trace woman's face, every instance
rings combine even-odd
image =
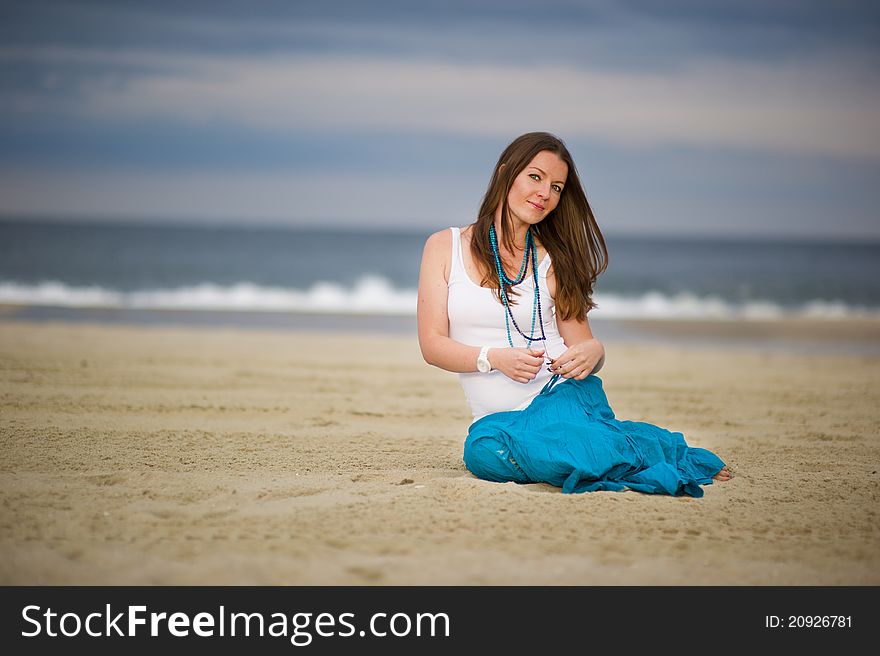
[[[531,225],[537,224],[556,208],[567,178],[568,166],[558,155],[549,151],[540,151],[531,161],[515,178],[507,198],[510,214],[513,220]]]

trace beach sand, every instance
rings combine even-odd
[[[566,495],[547,485],[496,484],[476,479],[465,470],[460,454],[470,417],[456,376],[423,363],[415,336],[312,334],[281,331],[0,321],[0,584],[88,584],[309,584],[850,585],[880,585],[880,356],[607,342],[607,363],[600,376],[618,418],[651,422],[683,433],[690,445],[712,449],[734,469],[734,481],[706,486],[704,498],[652,496],[633,492]]]

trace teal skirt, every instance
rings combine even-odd
[[[464,446],[464,462],[469,471],[479,478],[495,482],[546,483],[561,487],[564,494],[603,490],[618,491],[627,489],[656,494],[703,496],[701,485],[710,484],[724,464],[717,456],[705,449],[689,447],[681,433],[672,432],[648,423],[617,420],[608,403],[599,378],[592,375],[581,381],[570,379],[552,380],[525,410],[494,413],[483,417],[472,424]]]

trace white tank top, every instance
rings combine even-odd
[[[470,279],[464,267],[460,229],[452,226],[452,255],[448,286],[448,301],[449,335],[453,340],[470,346],[509,348],[505,318],[505,308],[498,300],[493,290],[482,287]],[[496,369],[488,373],[460,373],[459,378],[475,421],[485,415],[501,411],[525,409],[552,376],[545,364],[533,380],[525,384],[514,381]],[[544,332],[546,336],[546,353],[555,359],[567,349],[558,330],[555,313],[555,304],[549,292],[546,279],[551,261],[548,253],[538,266],[538,276]],[[511,309],[518,325],[524,333],[530,334],[533,307],[534,281],[531,272],[517,288],[520,293]],[[526,341],[516,330],[511,322],[510,329],[514,347],[526,347]],[[533,348],[541,348],[541,341],[531,343]],[[540,335],[536,320],[535,333]]]

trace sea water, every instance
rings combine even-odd
[[[24,306],[140,310],[225,311],[408,317],[415,316],[419,265],[424,242],[431,230],[376,231],[310,228],[210,227],[21,221],[0,220],[0,304]],[[792,317],[826,319],[880,317],[880,243],[745,240],[606,235],[611,263],[596,285],[594,319],[774,319]]]

